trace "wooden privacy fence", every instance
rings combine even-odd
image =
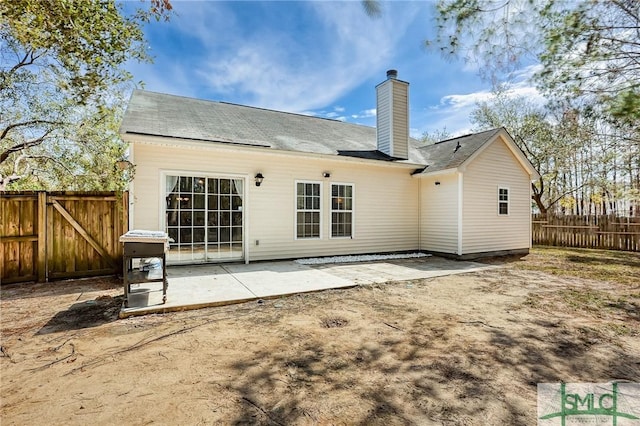
[[[121,271],[122,246],[117,239],[128,229],[128,194],[111,192],[2,192],[0,196],[0,256],[1,262],[0,283],[7,283],[49,280],[115,274]]]
[[[532,244],[570,247],[593,248],[632,251],[640,251],[640,217],[592,216],[555,216],[535,214],[532,217]]]

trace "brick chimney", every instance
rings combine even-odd
[[[392,157],[400,159],[408,159],[409,117],[409,83],[397,79],[397,70],[388,70],[386,80],[376,86],[377,104],[377,117],[376,121],[377,139],[377,149],[382,152]]]

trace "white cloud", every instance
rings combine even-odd
[[[364,110],[357,114],[352,114],[351,117],[355,119],[359,119],[375,117],[377,111],[374,107],[373,109],[368,109]]]
[[[363,110],[358,113],[350,114],[339,114],[347,110],[343,107],[334,107],[332,111],[321,110],[319,111],[307,111],[301,112],[301,114],[313,116],[333,119],[341,121],[346,121],[358,123],[357,120],[374,118],[376,115],[376,108]]]
[[[485,102],[489,100],[493,97],[492,93],[488,91],[479,91],[479,92],[464,94],[455,94],[444,96],[440,101],[440,106],[444,106],[447,110],[455,110],[466,109],[470,107],[475,107],[476,104],[480,102]]]
[[[346,121],[346,117],[342,114],[345,110],[345,108],[341,106],[334,106],[332,111],[329,112],[323,111],[318,112],[313,115],[317,115],[342,121]]]
[[[492,95],[488,90],[465,90],[472,77],[432,58],[407,48],[407,39],[414,40],[418,48],[421,35],[410,31],[423,31],[417,21],[425,19],[425,5],[421,2],[383,2],[384,14],[380,19],[371,19],[365,15],[360,2],[294,2],[283,8],[283,2],[176,2],[172,3],[178,15],[167,24],[157,23],[148,26],[148,36],[157,57],[155,66],[133,65],[131,69],[137,79],[146,80],[148,90],[256,106],[339,120],[375,125],[376,108],[362,109],[375,105],[373,85],[382,78],[386,69],[399,67],[413,88],[426,87],[423,94],[416,90],[411,104],[429,98],[454,83],[457,89],[411,111],[411,135],[416,136],[446,127],[449,132],[457,134],[470,132],[469,115],[477,102],[489,100]],[[543,99],[528,81],[537,68],[532,66],[513,72],[509,91],[534,99]],[[431,79],[442,79],[442,85],[433,91],[418,77],[418,73],[429,74]],[[357,104],[359,87],[364,82],[371,86],[367,103]]]
[[[542,71],[543,67],[541,64],[534,64],[522,68],[513,72],[512,75],[515,82],[520,82],[531,81],[532,77],[538,72]]]
[[[445,129],[454,136],[471,133],[473,129],[470,119],[471,112],[475,109],[478,103],[490,101],[496,96],[488,89],[474,92],[459,94],[452,94],[441,97],[438,104],[430,106],[423,111],[412,114],[412,121],[417,117],[422,123],[412,123],[418,125],[417,134]],[[530,101],[543,106],[546,101],[545,97],[531,84],[530,79],[539,69],[539,65],[531,65],[515,72],[513,76],[513,81],[504,85],[505,94],[510,97],[525,97]]]
[[[369,19],[363,11],[360,2],[296,2],[293,7],[304,8],[306,25],[302,27],[299,22],[291,23],[294,18],[298,21],[301,16],[275,16],[274,10],[281,11],[281,4],[277,2],[241,3],[258,16],[264,10],[264,19],[256,20],[254,26],[248,25],[238,14],[238,8],[226,3],[216,2],[177,2],[173,5],[178,15],[170,23],[171,31],[177,31],[189,42],[184,47],[184,55],[178,54],[174,57],[158,58],[155,68],[144,68],[146,72],[141,78],[148,82],[148,89],[217,99],[292,112],[308,111],[330,104],[385,67],[394,55],[396,46],[403,34],[398,22],[407,22],[414,18],[420,9],[419,5],[407,4],[401,8],[388,8],[381,19]],[[342,115],[346,108],[336,105],[333,111]],[[156,34],[155,43],[163,43],[162,34]],[[173,63],[176,67],[166,67],[166,63]],[[299,28],[307,28],[298,35]]]

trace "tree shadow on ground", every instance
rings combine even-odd
[[[633,259],[628,256],[624,258],[617,258],[610,256],[602,256],[574,255],[570,255],[565,258],[570,262],[579,264],[596,265],[608,265],[612,264],[629,266],[634,267],[640,267],[640,255],[637,259]]]
[[[553,318],[535,320],[513,330],[482,324],[465,323],[456,318],[421,313],[422,318],[412,321],[406,312],[397,310],[392,322],[388,319],[390,311],[385,310],[386,322],[372,321],[367,331],[349,325],[331,329],[323,339],[306,335],[286,337],[275,347],[257,349],[251,356],[239,360],[232,366],[237,372],[237,380],[228,387],[244,403],[233,424],[268,424],[272,425],[342,423],[369,425],[416,424],[430,422],[449,424],[529,424],[534,423],[537,383],[578,382],[607,382],[613,380],[640,381],[640,354],[631,354],[589,329],[560,323]],[[461,327],[476,327],[468,338],[458,339]],[[361,342],[359,335],[377,336],[373,341]],[[327,319],[318,318],[318,326],[322,328]]]
[[[90,300],[73,304],[69,309],[57,313],[35,334],[40,335],[94,327],[114,321],[118,319],[118,315],[124,300],[124,295],[114,297],[106,296],[101,296],[94,300]]]
[[[478,258],[475,262],[493,265],[509,265],[511,264],[525,262],[527,254],[514,254],[512,255],[498,256]]]
[[[7,284],[0,286],[0,298],[4,300],[9,300],[33,298],[56,296],[79,293],[90,291],[108,290],[120,288],[124,288],[122,279],[114,276],[105,276],[86,279],[81,279],[49,282],[43,283],[25,283]]]

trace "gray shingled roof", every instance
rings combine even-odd
[[[384,161],[397,160],[377,150],[376,128],[334,120],[220,102],[203,100],[139,90],[134,90],[120,129],[121,133],[149,135],[254,146],[290,151],[337,155]],[[427,145],[413,138],[409,140],[409,159],[411,163],[428,165],[422,172],[426,173],[458,167],[483,145],[491,140],[501,129],[495,129],[459,137]]]
[[[376,135],[376,128],[333,120],[233,104],[203,100],[139,90],[134,90],[120,130],[121,133],[140,134],[265,147],[282,150],[347,156],[387,161],[394,159],[377,150]],[[419,152],[414,148],[421,144],[418,140],[410,139],[410,161],[419,164],[423,164]]]
[[[435,144],[418,147],[424,162],[427,166],[421,173],[427,173],[459,167],[479,149],[503,129],[499,128],[478,133],[467,135],[435,143]]]

